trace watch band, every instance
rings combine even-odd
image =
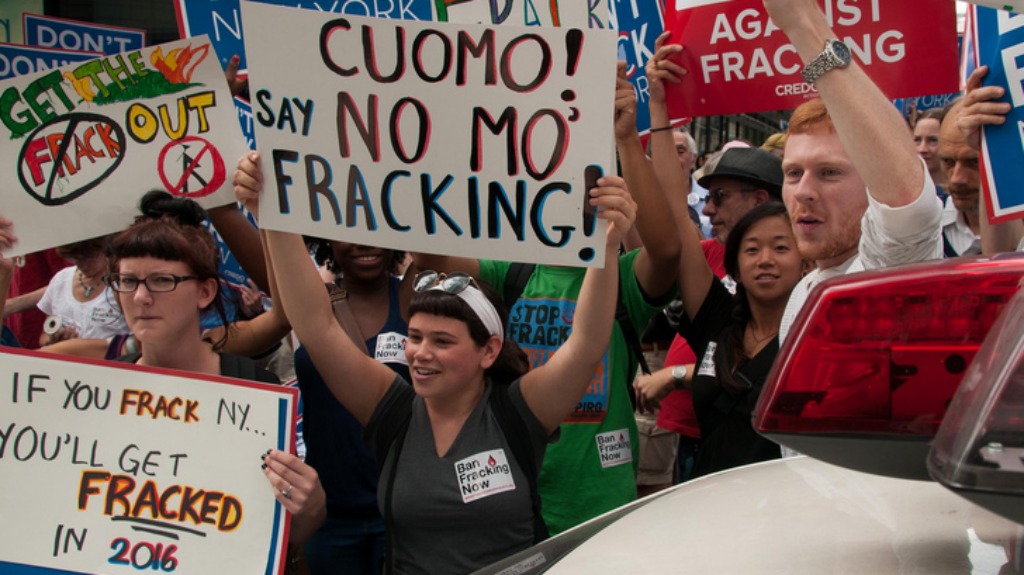
[[[685,366],[674,366],[671,373],[673,380],[673,388],[677,390],[685,388],[685,379],[688,372]]]
[[[801,72],[804,81],[808,84],[813,85],[817,79],[827,72],[836,68],[844,68],[849,65],[851,58],[851,54],[849,48],[837,39],[827,39],[823,50],[813,60],[807,64]]]

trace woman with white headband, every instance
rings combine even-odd
[[[301,236],[264,230],[275,284],[270,288],[333,394],[365,427],[382,471],[377,494],[388,528],[388,573],[468,573],[530,546],[544,535],[535,485],[546,444],[557,440],[558,426],[574,409],[593,379],[611,335],[618,283],[617,248],[635,218],[636,207],[621,177],[603,177],[590,192],[590,202],[608,222],[604,268],[588,270],[582,287],[570,337],[545,364],[529,372],[524,353],[504,337],[505,311],[496,292],[464,275],[423,272],[413,281],[416,292],[410,305],[408,340],[405,351],[410,368],[411,386],[354,345],[333,317],[323,282],[309,261]],[[241,159],[235,175],[236,198],[255,210],[262,184],[255,152]]]

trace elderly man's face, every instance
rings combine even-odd
[[[685,174],[689,175],[693,169],[696,158],[696,154],[694,150],[690,149],[688,140],[684,134],[678,131],[673,131],[674,139],[679,162]]]

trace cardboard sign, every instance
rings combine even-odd
[[[437,21],[497,25],[596,28],[608,28],[608,4],[619,0],[435,0]]]
[[[1020,167],[1024,160],[1024,68],[1021,64],[1024,53],[1024,15],[980,7],[971,7],[975,12],[969,20],[973,27],[970,34],[975,58],[975,66],[988,65],[989,69],[983,84],[1001,86],[1006,89],[1006,94],[1000,101],[1011,103],[1012,108],[1004,124],[997,126],[985,126],[982,131],[981,168],[983,179],[983,192],[988,202],[990,222],[996,223],[1024,217],[1024,191],[1020,184]]]
[[[666,6],[666,27],[673,32],[673,41],[686,46],[680,60],[688,71],[682,82],[669,88],[669,109],[673,116],[706,116],[791,109],[817,95],[813,86],[804,83],[801,74],[803,62],[785,35],[769,18],[761,0],[670,0]],[[890,99],[952,92],[957,90],[956,7],[950,0],[819,0],[834,33],[849,46],[855,58]]]
[[[70,50],[96,52],[111,55],[140,49],[145,46],[145,30],[102,25],[33,14],[24,14],[24,26],[25,44],[43,47]]]
[[[601,265],[605,235],[589,208],[585,190],[586,172],[613,173],[615,40],[613,31],[422,23],[350,17],[250,3],[242,4],[245,36],[276,39],[249,46],[250,79],[257,143],[263,157],[264,188],[259,218],[262,227],[387,248],[483,258],[574,265]]]
[[[272,488],[260,469],[258,455],[271,448],[289,451],[294,443],[295,389],[208,376],[89,361],[61,361],[67,357],[6,349],[0,352],[0,474],[5,480],[0,494],[0,572],[136,574],[140,572],[205,574],[244,573],[272,574],[282,572],[288,515],[275,499]]]
[[[618,34],[617,47],[617,59],[626,61],[628,78],[635,88],[638,102],[637,117],[637,132],[646,133],[650,128],[648,85],[645,72],[645,64],[653,55],[655,41],[664,30],[662,14],[662,0],[551,1],[542,3],[535,0],[509,0],[502,2],[480,0],[442,1],[437,2],[438,20],[451,22],[558,27],[573,27],[616,30]]]
[[[238,54],[240,60],[240,69],[244,74],[248,68],[247,55],[242,34],[240,7],[241,0],[175,0],[175,6],[179,31],[182,38],[206,35],[212,40],[222,65],[225,69],[231,57]],[[247,0],[271,4],[303,8],[333,13],[396,19],[429,21],[433,19],[432,0]]]
[[[3,184],[0,190],[4,214],[14,220],[19,241],[6,256],[23,254],[121,230],[138,214],[138,200],[148,189],[164,189],[175,195],[191,197],[207,208],[234,202],[230,175],[239,157],[247,151],[227,84],[209,42],[202,37],[129,52],[0,82],[0,156],[5,164],[0,172]]]
[[[34,47],[14,44],[0,43],[0,80],[20,76],[29,75],[74,63],[95,59],[102,54],[95,52],[70,51],[66,50]]]

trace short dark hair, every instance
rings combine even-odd
[[[55,249],[56,253],[65,259],[74,260],[82,259],[98,255],[103,255],[112,236],[106,235],[59,246]]]

